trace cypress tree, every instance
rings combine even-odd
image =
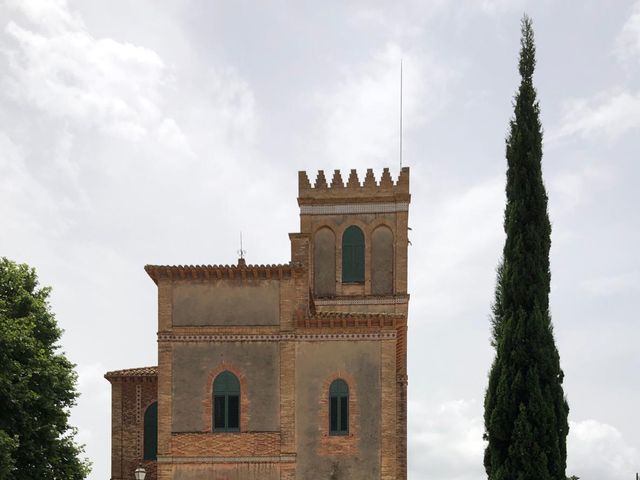
[[[547,211],[547,196],[542,177],[542,130],[533,79],[535,64],[535,48],[531,19],[525,15],[521,23],[521,46],[519,60],[520,85],[514,101],[514,115],[510,122],[510,132],[506,140],[507,174],[504,225],[506,237],[501,264],[498,268],[492,319],[492,343],[496,352],[489,376],[484,415],[486,445],[484,464],[489,480],[565,480],[568,405],[563,392],[563,374],[554,338],[549,309],[550,271],[549,258],[551,227]]]

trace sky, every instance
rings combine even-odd
[[[460,0],[250,2],[123,0],[5,0],[0,6],[0,255],[36,267],[42,284],[52,286],[51,305],[63,330],[62,349],[77,366],[81,396],[71,416],[94,468],[90,480],[110,478],[110,385],[102,376],[108,370],[156,364],[156,286],[143,270],[145,264],[234,264],[242,231],[248,263],[287,263],[290,258],[288,233],[298,231],[297,172],[350,168],[399,171],[399,64],[403,59],[403,165],[411,168],[409,291],[409,477],[415,480],[473,480],[483,478],[482,404],[491,360],[489,313],[504,236],[505,138],[518,83],[517,64],[521,17],[525,11],[533,18],[538,60],[535,78],[545,131],[543,167],[553,229],[551,307],[570,410],[567,474],[591,480],[632,479],[640,467],[640,328],[638,302],[640,295],[640,220],[637,197],[640,120],[640,1]]]

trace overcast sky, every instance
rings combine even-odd
[[[338,169],[398,169],[398,91],[400,58],[404,59],[404,164],[411,167],[409,366],[409,470],[411,479],[474,480],[483,478],[482,403],[491,359],[488,315],[503,241],[504,143],[518,79],[519,21],[525,10],[533,17],[538,57],[536,79],[545,131],[544,172],[553,227],[551,307],[570,409],[568,474],[596,480],[632,479],[640,467],[640,324],[638,320],[640,289],[640,218],[638,208],[640,100],[640,1],[572,1],[444,0],[396,2],[99,1],[5,0],[0,8],[0,254],[37,268],[42,284],[53,286],[52,306],[65,333],[62,348],[78,366],[81,397],[72,417],[94,466],[91,480],[110,477],[110,386],[102,375],[108,370],[156,364],[156,286],[143,270],[144,264],[195,264],[234,263],[242,230],[248,263],[286,263],[289,259],[288,233],[298,231],[297,170]]]

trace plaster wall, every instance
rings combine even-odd
[[[173,377],[172,390],[172,432],[199,432],[211,430],[211,420],[205,406],[210,400],[212,393],[212,372],[223,369],[227,364],[235,371],[241,372],[241,397],[249,401],[241,401],[241,405],[248,407],[241,410],[241,426],[245,415],[247,422],[248,430],[254,432],[278,431],[280,407],[279,394],[279,347],[277,343],[246,342],[202,343],[174,344],[172,364]]]
[[[296,478],[303,480],[314,478],[329,478],[333,480],[369,480],[380,478],[381,407],[380,396],[380,343],[376,341],[347,342],[343,341],[323,342],[299,342],[296,349],[296,432],[297,454]],[[326,418],[321,409],[327,408],[327,402],[323,400],[323,385],[340,371],[352,379],[351,390],[355,390],[358,404],[351,408],[349,430],[353,438],[354,450],[340,454],[327,454],[322,447],[323,440],[328,434],[328,424],[321,419]]]
[[[315,294],[319,296],[331,296],[335,295],[336,287],[336,259],[335,255],[336,247],[336,238],[333,230],[326,228],[322,228],[314,234],[314,276]]]
[[[228,326],[237,325],[250,326],[279,325],[279,280],[263,280],[244,284],[240,281],[228,280],[217,280],[210,282],[180,281],[173,284],[173,303],[172,318],[174,326]]]
[[[280,470],[277,465],[266,463],[245,463],[243,464],[176,465],[174,467],[173,480],[200,480],[204,479],[211,480],[280,480]]]

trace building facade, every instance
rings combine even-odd
[[[291,261],[280,265],[247,265],[242,258],[233,266],[172,266],[146,265],[145,270],[158,287],[158,366],[115,371],[105,374],[112,386],[112,480],[133,479],[133,471],[142,463],[150,480],[240,480],[313,479],[386,480],[406,478],[407,398],[406,344],[408,303],[407,274],[409,168],[403,168],[395,182],[386,168],[378,181],[369,169],[362,183],[353,169],[345,182],[337,170],[329,184],[320,170],[312,187],[306,172],[299,172],[300,233],[290,233]]]

